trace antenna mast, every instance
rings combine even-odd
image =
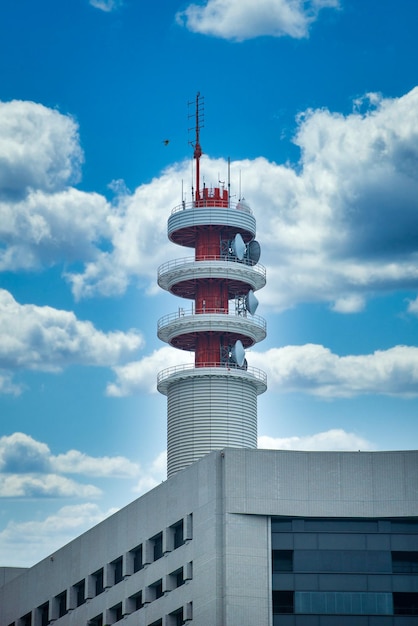
[[[204,100],[199,91],[196,96],[195,105],[195,128],[194,126],[195,134],[195,142],[190,142],[194,149],[194,158],[196,161],[196,176],[195,199],[197,202],[200,198],[200,158],[202,154],[202,151],[200,143],[200,130],[203,126],[204,116]],[[189,118],[193,116],[189,114]],[[188,105],[192,104],[190,101]],[[188,130],[193,130],[192,128]]]

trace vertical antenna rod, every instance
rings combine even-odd
[[[203,115],[203,103],[201,103],[202,99],[199,91],[196,96],[195,125],[196,123],[195,130],[196,134],[195,138],[194,149],[194,157],[196,161],[196,179],[195,198],[197,202],[200,198],[200,158],[202,154],[202,151],[200,143],[200,132],[201,122]]]

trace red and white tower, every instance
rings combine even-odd
[[[173,210],[168,220],[168,236],[171,241],[182,246],[195,249],[194,256],[167,262],[160,266],[158,272],[158,284],[164,289],[178,296],[192,301],[192,307],[161,318],[158,323],[158,337],[174,347],[195,353],[194,365],[185,365],[164,370],[158,374],[158,390],[167,396],[168,443],[168,478],[211,451],[227,447],[255,448],[257,444],[257,396],[267,389],[265,372],[247,366],[245,350],[266,337],[266,320],[254,314],[258,304],[254,292],[266,284],[265,268],[258,262],[261,248],[255,239],[256,223],[251,210],[243,201],[231,202],[229,185],[209,188],[200,183],[200,132],[203,108],[201,96],[198,92],[196,99],[194,156],[196,171],[196,186],[191,204],[184,202]]]

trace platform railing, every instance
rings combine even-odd
[[[193,369],[197,375],[197,372],[204,373],[203,369],[214,368],[222,369],[227,373],[228,371],[235,372],[240,372],[248,374],[265,385],[267,385],[267,374],[259,368],[253,367],[247,367],[243,368],[233,363],[217,362],[205,362],[197,366],[193,363],[184,364],[167,368],[159,372],[157,376],[157,385],[158,385],[172,376],[183,373],[193,373]]]
[[[160,265],[158,269],[158,277],[159,277],[174,269],[202,262],[214,262],[219,261],[237,264],[240,266],[249,267],[260,275],[264,277],[266,276],[266,267],[249,259],[238,260],[237,258],[219,254],[220,255],[200,255],[198,259],[194,257],[184,257],[170,260]]]

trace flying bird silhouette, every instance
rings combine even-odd
[[[170,140],[168,139],[166,139],[161,142],[166,146],[170,143]]]

